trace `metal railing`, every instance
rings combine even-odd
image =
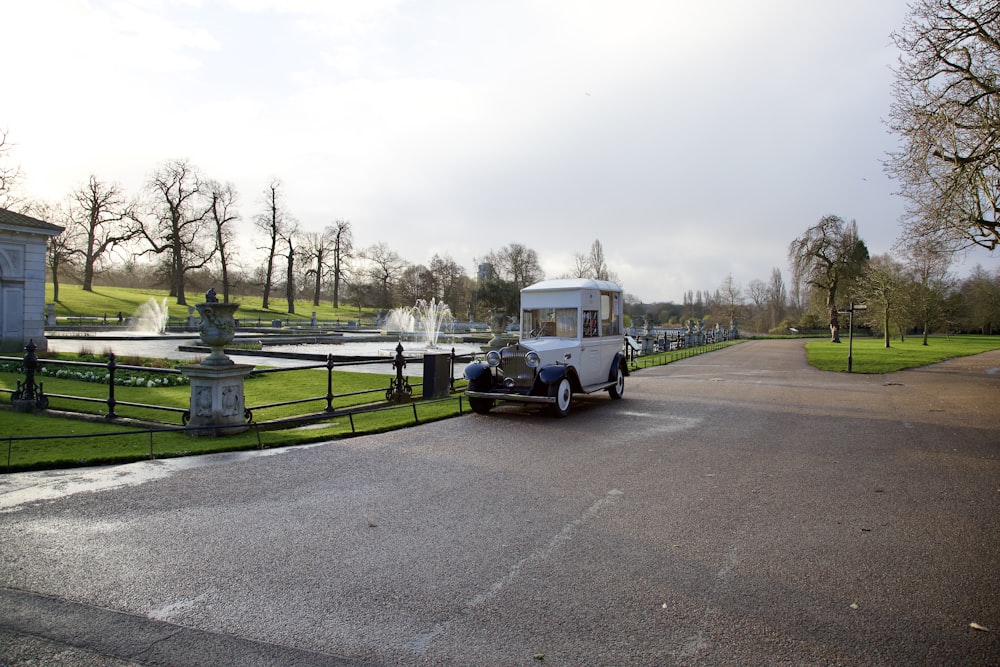
[[[105,405],[106,411],[103,415],[108,421],[120,418],[119,407],[128,407],[161,411],[178,415],[182,424],[186,424],[188,412],[186,408],[119,400],[115,395],[116,373],[120,371],[149,374],[184,375],[180,370],[174,369],[117,364],[115,354],[111,352],[107,363],[38,359],[38,375],[47,375],[41,370],[47,367],[57,367],[107,371],[107,398],[55,393],[44,393],[45,398]],[[365,390],[335,394],[333,384],[333,372],[337,366],[337,359],[330,353],[324,362],[291,367],[253,370],[252,375],[256,376],[268,374],[323,368],[327,370],[327,392],[321,396],[310,396],[291,400],[257,404],[246,407],[247,421],[253,421],[253,412],[272,408],[320,402],[325,402],[324,412],[334,412],[334,399],[347,398],[370,394],[386,394],[386,388]],[[382,359],[344,361],[339,366],[344,367],[379,364],[392,366],[393,357]],[[450,353],[450,389],[454,391],[456,360],[472,359],[472,355],[457,355],[453,347]],[[16,357],[0,356],[0,364],[22,364],[23,360]],[[0,388],[0,393],[14,394],[16,390]],[[422,382],[411,382],[410,387],[422,387]]]

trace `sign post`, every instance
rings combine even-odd
[[[853,315],[855,311],[863,311],[867,310],[867,305],[863,304],[856,304],[852,301],[848,310],[838,310],[838,313],[843,314],[849,314],[849,344],[848,367],[848,373],[852,372],[853,358]]]

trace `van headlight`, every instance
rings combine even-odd
[[[486,356],[486,360],[489,366],[495,368],[500,365],[501,358],[499,352],[495,350],[491,350]]]
[[[534,351],[529,351],[525,356],[525,362],[528,367],[532,368],[536,368],[540,365],[541,361],[538,353]]]

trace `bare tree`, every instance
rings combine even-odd
[[[953,256],[949,249],[942,250],[936,243],[920,243],[910,248],[910,256],[906,263],[911,286],[905,307],[911,321],[922,327],[922,345],[928,345],[929,331],[933,325],[944,319],[947,309],[945,300],[954,286],[948,274]]]
[[[196,168],[188,160],[170,160],[159,167],[150,179],[149,186],[153,199],[151,218],[141,226],[141,233],[151,247],[142,254],[150,252],[167,257],[167,271],[170,284],[170,295],[176,297],[177,304],[186,305],[185,282],[187,273],[205,267],[213,259],[215,248],[211,231],[205,224],[208,208],[205,199],[204,184]]]
[[[394,288],[402,273],[408,264],[399,254],[392,250],[382,241],[366,249],[364,256],[368,264],[366,272],[375,289],[378,301],[377,306],[383,308],[389,308],[393,306],[393,294]]]
[[[208,213],[212,224],[221,272],[224,304],[229,302],[231,285],[230,272],[231,259],[229,250],[233,237],[232,225],[240,219],[237,207],[237,193],[234,185],[230,183],[222,184],[217,181],[210,181],[205,185],[210,200]]]
[[[757,331],[764,331],[772,328],[768,325],[769,307],[769,287],[763,280],[757,279],[753,279],[749,284],[746,290],[747,295],[753,303],[753,314],[752,318]]]
[[[995,0],[914,0],[902,30],[892,36],[901,53],[895,76],[889,126],[902,139],[900,151],[889,153],[885,171],[900,181],[902,195],[908,200],[907,232],[911,237],[963,241],[965,245],[977,245],[993,250],[1000,240],[1000,78],[1000,3]]]
[[[840,286],[858,275],[868,258],[868,251],[864,242],[859,238],[856,222],[845,223],[839,216],[827,215],[790,244],[789,256],[795,275],[801,277],[805,283],[824,294],[832,342],[840,343],[837,297]]]
[[[36,202],[32,207],[32,212],[37,218],[54,222],[63,226],[65,231],[57,235],[48,238],[46,248],[46,264],[49,270],[53,287],[53,300],[59,302],[60,280],[60,271],[74,267],[78,264],[82,253],[80,247],[79,231],[68,224],[65,209],[62,205],[53,206],[46,203]]]
[[[349,262],[354,257],[353,242],[353,236],[350,222],[346,220],[337,220],[332,226],[332,232],[334,241],[332,258],[333,288],[333,307],[338,309],[341,288],[347,274]]]
[[[436,277],[428,267],[421,265],[410,265],[403,269],[397,282],[396,290],[398,301],[405,305],[410,305],[415,303],[419,300],[437,299],[439,295]]]
[[[303,236],[302,258],[310,264],[305,273],[305,277],[313,280],[313,294],[312,305],[317,308],[320,304],[321,292],[325,273],[329,268],[330,255],[332,251],[333,240],[330,234],[331,228],[327,227],[321,232],[305,232]]]
[[[20,179],[20,166],[11,163],[11,156],[13,145],[9,140],[7,128],[0,130],[0,208],[13,209],[16,203],[12,194],[16,188],[17,184]]]
[[[591,247],[589,258],[591,277],[600,280],[610,280],[608,268],[605,259],[603,247],[600,241],[595,239]]]
[[[91,174],[86,184],[81,185],[71,193],[68,227],[73,229],[72,238],[80,243],[80,256],[83,270],[82,290],[92,292],[95,273],[110,252],[132,240],[141,233],[136,218],[136,202],[127,198],[118,183],[102,183],[95,175]]]
[[[254,221],[256,225],[264,234],[267,244],[262,248],[266,253],[263,281],[263,309],[269,309],[269,299],[272,286],[274,266],[279,244],[288,227],[295,223],[287,213],[281,188],[281,182],[276,178],[272,178],[271,182],[261,195],[262,211],[255,216]]]
[[[286,291],[287,311],[290,315],[295,313],[295,260],[298,253],[295,246],[296,238],[299,230],[297,224],[286,224],[281,236],[281,242],[285,244],[286,251],[283,256],[286,261]]]
[[[519,290],[544,278],[544,273],[540,265],[536,252],[519,243],[513,243],[494,252],[490,251],[485,260],[492,268],[498,278],[513,283],[514,289]]]
[[[737,321],[740,317],[740,313],[743,307],[743,291],[741,287],[733,278],[732,273],[727,275],[720,287],[717,301],[730,323]]]
[[[991,335],[997,332],[1000,327],[1000,270],[990,274],[980,265],[976,265],[960,287],[965,306],[965,311],[963,315],[964,325],[967,330],[976,330],[985,335]]]
[[[780,325],[784,318],[787,304],[787,293],[780,269],[773,267],[770,281],[768,285],[768,292],[767,297],[769,309],[769,329],[774,328]]]
[[[884,348],[890,348],[891,325],[894,321],[900,329],[901,338],[904,334],[900,321],[906,286],[903,265],[887,254],[883,254],[870,259],[860,276],[856,291],[857,296],[868,306],[868,314],[876,328],[883,331]]]
[[[443,256],[435,254],[430,263],[430,271],[434,278],[436,286],[436,296],[449,305],[453,313],[464,312],[468,310],[468,277],[463,267],[447,254]]]

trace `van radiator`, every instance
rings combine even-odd
[[[519,345],[506,346],[500,350],[501,360],[501,368],[506,379],[508,388],[530,389],[534,385],[535,371],[526,365],[525,360],[526,350]]]

